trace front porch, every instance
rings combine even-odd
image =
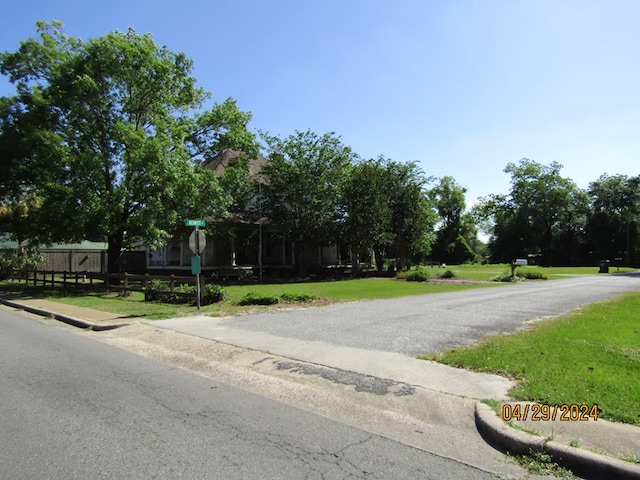
[[[201,255],[201,270],[203,275],[219,277],[221,280],[246,278],[252,275],[256,277],[290,278],[296,275],[296,242],[284,240],[274,232],[267,231],[262,233],[256,228],[238,228],[229,233],[206,237],[206,245]],[[162,272],[179,274],[190,273],[193,253],[189,246],[189,236],[185,234],[170,240],[166,246],[148,252],[147,267],[148,272]],[[343,264],[339,245],[318,243],[312,246],[309,258],[310,269],[319,268],[335,267]]]

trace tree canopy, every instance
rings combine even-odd
[[[494,195],[485,200],[476,210],[482,216],[491,218],[493,223],[493,234],[489,244],[495,260],[511,262],[516,258],[528,254],[554,256],[553,239],[563,224],[563,215],[571,201],[571,194],[577,187],[568,179],[560,176],[561,164],[554,162],[547,166],[528,159],[523,159],[517,164],[509,162],[504,171],[511,175],[511,191],[508,196]]]
[[[249,153],[257,152],[255,137],[246,127],[252,115],[240,111],[232,98],[205,109],[210,94],[198,87],[191,73],[194,64],[182,53],[175,53],[156,44],[151,35],[116,31],[87,42],[64,35],[61,22],[38,22],[39,37],[23,41],[17,51],[0,54],[0,70],[16,87],[16,95],[0,99],[0,157],[2,162],[1,199],[4,208],[15,213],[20,205],[29,205],[28,219],[10,232],[38,243],[76,241],[87,238],[106,238],[109,243],[109,271],[116,270],[121,249],[141,240],[150,245],[157,244],[173,234],[186,217],[222,214],[230,201],[220,188],[213,172],[199,167],[204,159],[216,155],[226,148],[239,149]]]
[[[207,229],[230,233],[239,218],[246,224],[266,220],[283,238],[294,243],[299,273],[305,274],[313,244],[339,243],[349,249],[355,270],[373,251],[378,270],[390,259],[401,269],[429,258],[445,264],[479,260],[478,227],[490,235],[489,246],[492,261],[507,262],[528,254],[547,264],[592,264],[598,258],[623,258],[627,264],[640,264],[640,176],[604,175],[583,190],[561,174],[562,165],[556,161],[546,165],[525,158],[507,165],[503,171],[511,176],[510,192],[485,196],[469,213],[466,209],[465,188],[448,175],[427,189],[432,180],[413,162],[404,163],[385,158],[363,160],[334,133],[297,132],[284,138],[262,133],[268,159],[260,158],[260,175],[249,166],[260,150],[255,134],[248,129],[252,114],[241,111],[233,97],[216,104],[192,75],[193,63],[186,55],[157,44],[151,34],[115,31],[87,41],[64,35],[62,22],[37,23],[37,36],[23,41],[15,52],[0,53],[0,71],[15,85],[15,94],[0,98],[0,232],[7,233],[22,246],[91,240],[108,240],[109,271],[117,271],[121,251],[139,242],[153,248],[185,230],[186,218],[216,218]],[[219,177],[209,168],[203,168],[208,161],[230,151],[241,152]]]
[[[367,256],[369,250],[374,252],[377,269],[381,270],[386,259],[395,259],[398,267],[402,269],[427,258],[431,246],[433,226],[436,220],[434,212],[430,208],[423,188],[429,180],[415,163],[400,163],[381,157],[357,163],[350,169],[344,186],[343,201],[343,220],[341,225],[342,237],[349,245],[356,274],[361,258]]]
[[[297,262],[300,274],[304,275],[308,266],[311,244],[317,240],[335,241],[340,213],[339,208],[346,172],[354,157],[352,150],[343,144],[340,138],[331,132],[320,136],[310,131],[297,131],[284,139],[264,133],[263,138],[267,145],[269,161],[262,170],[265,180],[263,208],[266,215],[277,224],[282,235],[297,244],[296,248]]]
[[[588,194],[592,203],[586,230],[586,235],[593,249],[603,258],[622,258],[628,265],[634,258],[636,262],[640,253],[640,246],[638,242],[640,235],[640,177],[631,177],[624,175],[615,175],[611,176],[604,174],[596,181],[589,183]]]
[[[359,275],[360,264],[362,259],[367,257],[371,249],[375,248],[380,252],[384,252],[385,246],[392,244],[393,239],[390,227],[392,216],[392,208],[389,201],[388,192],[389,179],[388,174],[387,160],[381,157],[375,160],[369,160],[358,162],[351,168],[345,181],[342,205],[344,215],[341,226],[342,237],[349,246],[355,276]],[[379,252],[377,259],[381,271],[384,259]]]
[[[428,191],[428,195],[439,218],[439,224],[435,233],[436,237],[432,249],[432,257],[442,263],[458,264],[476,260],[477,253],[474,248],[477,241],[478,232],[472,216],[466,212],[465,188],[457,184],[454,178],[450,176],[445,176],[439,180],[438,184]]]

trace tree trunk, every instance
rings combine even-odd
[[[379,246],[374,246],[373,249],[375,257],[376,268],[378,272],[382,272],[383,271],[385,258],[384,252],[384,248]]]
[[[107,252],[108,256],[107,269],[108,273],[119,273],[120,269],[120,258],[122,249],[123,241],[123,233],[117,233],[108,237],[108,248]]]
[[[352,271],[352,277],[355,278],[359,278],[360,276],[360,257],[359,253],[351,251]]]

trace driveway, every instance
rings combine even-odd
[[[456,345],[470,344],[483,337],[501,332],[510,332],[523,327],[530,321],[544,317],[561,315],[583,305],[611,298],[623,293],[640,290],[640,273],[624,274],[580,276],[550,281],[524,282],[500,287],[415,296],[392,299],[335,304],[323,307],[273,311],[231,318],[222,322],[228,327],[309,341],[317,341],[339,346],[399,353],[414,356],[421,353],[442,351]]]

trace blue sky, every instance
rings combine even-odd
[[[640,175],[640,62],[637,55],[640,42],[640,1],[632,0],[338,0],[309,1],[295,0],[185,0],[35,1],[4,2],[0,51],[16,51],[20,41],[36,34],[36,20],[63,20],[67,35],[87,39],[130,27],[141,33],[152,32],[156,42],[193,59],[199,85],[220,102],[230,96],[236,98],[241,109],[253,112],[252,130],[283,136],[308,129],[318,134],[334,132],[362,158],[386,157],[396,161],[417,161],[428,176],[450,175],[467,190],[468,203],[480,196],[509,192],[509,176],[503,172],[506,164],[526,157],[546,165],[555,160],[564,165],[562,173],[583,188],[603,174]],[[0,96],[14,91],[4,78],[0,78]]]

